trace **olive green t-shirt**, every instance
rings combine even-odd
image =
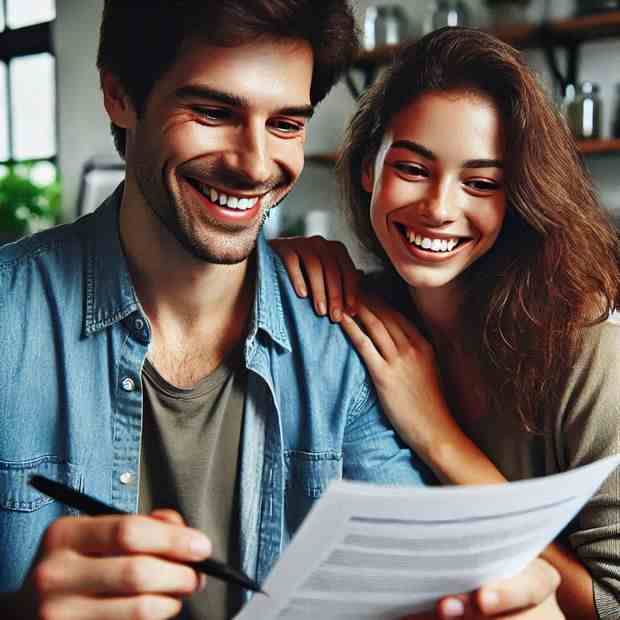
[[[212,542],[214,558],[239,566],[238,536],[239,522],[236,487],[241,427],[246,386],[245,368],[241,363],[240,355],[237,351],[212,373],[190,389],[180,389],[165,381],[147,360],[143,368],[144,406],[140,469],[139,511],[146,514],[155,508],[168,507],[179,511],[189,525],[204,532]],[[206,589],[186,599],[181,616],[184,620],[221,620],[232,617],[239,609],[242,594],[238,588],[208,576]]]

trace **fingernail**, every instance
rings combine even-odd
[[[308,293],[306,288],[302,286],[299,286],[298,290],[298,294],[302,297],[307,297]]]
[[[202,536],[194,536],[190,541],[190,551],[194,556],[199,558],[203,558],[207,556],[211,553],[211,543],[206,537]]]
[[[320,301],[317,305],[317,310],[318,314],[323,315],[325,315],[327,311],[325,303],[321,302]]]
[[[490,590],[485,590],[480,593],[480,602],[483,607],[485,612],[491,612],[498,608],[500,601],[499,595],[496,591]]]
[[[449,598],[444,602],[442,606],[442,610],[445,616],[454,617],[459,617],[464,615],[465,609],[464,603],[460,600],[455,598]]]
[[[204,591],[206,587],[207,583],[207,579],[204,573],[199,573],[199,577],[198,584],[196,590],[197,592]]]
[[[339,308],[335,308],[333,311],[332,316],[333,320],[337,322],[341,320],[342,317],[342,313],[340,309]]]

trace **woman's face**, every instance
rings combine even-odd
[[[362,182],[365,190],[371,193],[370,217],[373,229],[394,267],[409,285],[418,288],[435,288],[453,284],[466,269],[493,246],[501,229],[506,209],[503,175],[504,142],[500,115],[494,104],[486,98],[468,93],[426,93],[410,103],[392,118],[374,162],[364,170]]]

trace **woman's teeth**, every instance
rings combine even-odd
[[[256,196],[249,198],[241,198],[225,194],[207,186],[194,181],[193,185],[205,196],[212,202],[221,206],[237,210],[247,210],[253,207],[260,197]]]
[[[421,235],[410,230],[406,230],[405,235],[409,243],[413,244],[423,249],[435,252],[450,252],[459,244],[459,238],[445,239],[429,238]]]

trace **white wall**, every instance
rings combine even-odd
[[[100,94],[96,61],[99,23],[104,0],[57,0],[57,15],[54,31],[54,40],[57,62],[57,85],[59,132],[59,162],[63,185],[64,220],[74,219],[80,177],[84,163],[94,155],[108,155],[114,157],[115,153],[104,108]]]
[[[55,33],[58,73],[60,164],[64,185],[65,219],[74,217],[79,177],[84,161],[96,154],[115,154],[101,100],[95,63],[99,21],[103,0],[57,0],[57,17]],[[336,210],[337,190],[331,169],[308,163],[297,187],[273,217],[269,227],[288,226],[310,209]],[[309,154],[335,150],[347,120],[354,109],[355,103],[344,84],[339,84],[321,105],[311,123],[306,149]],[[620,40],[609,40],[583,45],[580,78],[600,82],[604,108],[604,135],[609,135],[614,99],[614,83],[620,81],[620,73],[614,74],[608,69],[620,66]],[[588,165],[595,176],[604,204],[620,213],[620,155],[588,157]],[[407,13],[414,34],[419,34],[433,0],[356,0],[354,6],[360,25],[366,8],[372,4],[399,4]],[[532,20],[539,20],[546,13],[550,18],[564,17],[573,13],[574,0],[532,0],[527,14]],[[482,0],[468,0],[473,18],[478,23],[488,23],[488,14]],[[528,52],[528,57],[543,79],[550,83],[541,52]],[[347,224],[337,218],[334,223],[334,236],[346,237]]]

